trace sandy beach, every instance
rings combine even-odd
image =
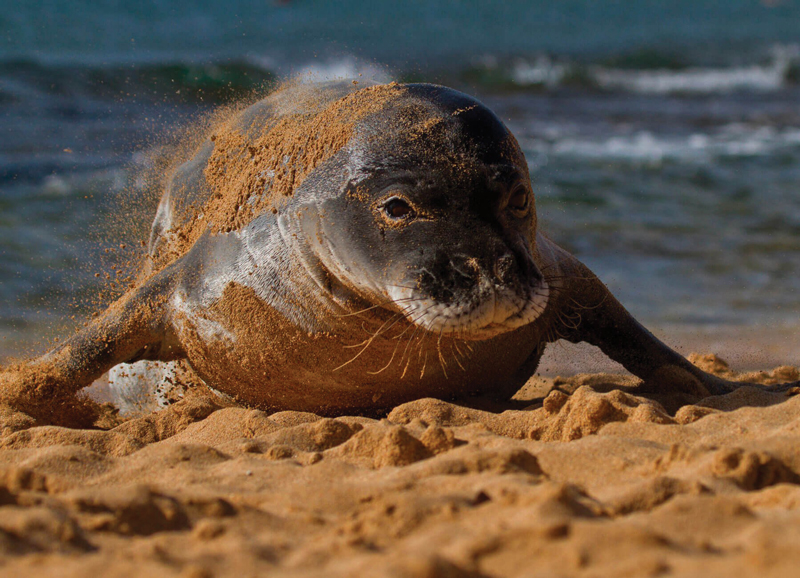
[[[246,408],[226,407],[200,390],[162,412],[123,420],[108,406],[93,430],[38,426],[28,415],[5,407],[0,412],[0,576],[263,576],[616,576],[794,576],[800,558],[796,546],[800,531],[800,458],[800,397],[745,388],[727,396],[709,397],[670,413],[665,409],[681,400],[648,398],[624,391],[631,378],[606,374],[583,374],[572,378],[534,378],[506,407],[475,400],[468,404],[424,399],[397,406],[383,420],[349,415],[332,419],[301,412],[266,413]],[[784,366],[769,372],[734,374],[719,357],[693,356],[694,362],[725,377],[770,383],[798,379],[798,369]]]

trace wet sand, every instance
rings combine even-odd
[[[92,431],[38,425],[22,413],[0,408],[0,576],[257,576],[272,573],[289,576],[698,576],[794,576],[800,559],[796,546],[800,532],[800,396],[763,393],[749,387],[729,395],[708,398],[670,414],[657,401],[616,389],[631,384],[625,376],[587,374],[571,378],[535,378],[510,403],[502,406],[479,400],[467,404],[424,399],[396,407],[383,419],[348,416],[330,419],[303,412],[266,413],[245,408],[227,407],[200,391],[160,413],[122,420],[110,410]],[[798,370],[785,366],[774,371],[737,376],[765,383],[798,379]],[[730,377],[734,375],[715,357],[696,359],[696,363]]]

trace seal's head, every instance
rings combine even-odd
[[[408,320],[432,332],[454,334],[467,339],[486,339],[532,322],[544,311],[549,289],[534,260],[536,225],[534,199],[524,156],[512,134],[491,111],[470,96],[436,85],[410,84],[378,113],[360,121],[352,141],[342,150],[338,168],[345,182],[343,189],[317,203],[316,233],[310,238],[329,273],[369,301],[404,314]]]

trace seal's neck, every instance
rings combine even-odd
[[[242,246],[240,265],[243,274],[237,275],[240,283],[253,289],[263,301],[309,333],[325,332],[341,325],[341,317],[350,313],[354,307],[364,308],[363,299],[331,273],[318,252],[318,244],[311,243],[297,215],[288,212],[275,215],[265,215],[259,218],[274,221],[270,223],[253,223],[236,233]]]

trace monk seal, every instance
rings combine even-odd
[[[534,374],[546,344],[560,339],[590,342],[644,381],[668,389],[720,395],[740,386],[701,371],[642,327],[584,264],[538,232],[533,190],[524,155],[509,129],[478,100],[449,88],[428,84],[375,84],[336,82],[317,85],[298,84],[284,88],[217,125],[190,158],[170,175],[153,224],[144,271],[136,286],[84,329],[40,359],[4,373],[3,397],[48,418],[51,398],[79,390],[118,364],[144,361],[179,363],[214,390],[250,406],[331,414],[389,407],[418,398],[485,394],[508,399]],[[167,380],[175,365],[161,371]]]

